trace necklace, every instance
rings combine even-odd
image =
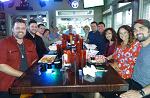
[[[22,60],[24,58],[24,54],[25,50],[23,43],[22,44],[18,44],[19,51],[21,55]]]

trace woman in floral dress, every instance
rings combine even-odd
[[[112,64],[112,66],[119,74],[123,79],[130,79],[132,75],[133,71],[133,68],[135,64],[136,60],[137,57],[139,53],[141,48],[141,44],[136,40],[135,40],[131,27],[127,25],[124,25],[122,26],[118,29],[117,36],[118,39],[116,51],[110,56],[106,58],[109,59],[114,59],[114,64]]]

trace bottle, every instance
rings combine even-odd
[[[80,38],[79,43],[80,41],[80,48],[83,49],[83,38]]]
[[[72,46],[73,37],[70,33],[69,38],[70,36],[70,43]]]
[[[64,50],[64,53],[62,58],[62,62],[63,66],[70,66],[71,64],[71,51],[69,50]]]

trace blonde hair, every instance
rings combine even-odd
[[[91,29],[90,28],[88,25],[86,25],[83,27],[83,31],[84,30],[87,28]]]

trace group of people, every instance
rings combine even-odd
[[[0,98],[19,98],[19,95],[9,95],[8,90],[11,85],[15,79],[16,77],[20,77],[24,72],[26,70],[36,62],[42,57],[49,52],[46,45],[47,45],[45,42],[45,37],[43,36],[46,36],[47,30],[43,24],[36,24],[38,23],[34,20],[30,20],[27,26],[25,21],[21,19],[17,19],[15,20],[14,20],[12,28],[13,35],[6,38],[0,40],[0,55],[0,78],[1,76],[0,85]],[[50,37],[51,37],[55,38],[48,33],[47,36]],[[59,30],[55,30],[56,33]],[[57,38],[59,37],[54,37]],[[27,28],[28,26],[28,30]]]
[[[96,45],[100,55],[105,56],[99,61],[102,63],[107,62],[117,71],[119,75],[129,83],[129,91],[120,95],[121,98],[139,98],[143,97],[145,98],[149,98],[150,96],[146,96],[150,94],[150,74],[149,76],[150,71],[149,66],[150,68],[150,63],[148,59],[150,56],[148,52],[150,49],[150,23],[148,20],[142,19],[138,19],[140,20],[135,21],[133,27],[127,26],[129,25],[124,25],[120,26],[116,34],[115,30],[112,28],[106,28],[105,30],[105,25],[102,21],[97,24],[97,22],[93,22],[91,23],[91,27],[92,31],[88,32],[88,35],[86,41],[90,44],[94,44]],[[118,92],[109,92],[105,93],[101,94],[106,98],[118,98]]]
[[[135,22],[133,28],[127,25],[123,25],[118,29],[117,34],[113,28],[105,28],[105,24],[102,22],[96,23],[98,22],[91,22],[91,31],[89,32],[90,28],[86,25],[83,29],[86,33],[84,39],[87,43],[96,45],[99,52],[98,55],[103,55],[105,59],[100,60],[102,63],[111,61],[111,66],[117,71],[119,75],[129,83],[129,91],[120,95],[121,98],[142,98],[140,97],[148,98],[150,93],[150,63],[149,59],[150,55],[148,52],[150,51],[150,23],[148,20],[140,19]],[[24,20],[20,19],[16,19],[13,24],[12,29],[13,35],[1,40],[0,41],[0,69],[0,78],[1,76],[0,85],[0,98],[18,98],[18,95],[9,95],[8,90],[11,85],[16,77],[20,77],[28,67],[32,66],[36,61],[44,55],[48,53],[47,47],[52,43],[56,41],[62,39],[58,33],[58,29],[57,27],[53,29],[54,34],[51,34],[49,29],[45,29],[45,27],[42,23],[38,25],[35,20],[31,20],[28,24],[28,30],[26,24]],[[106,98],[117,97],[114,93],[101,94]],[[72,30],[72,25],[68,26],[68,31],[66,31],[66,34],[71,32],[76,34],[76,32]]]

